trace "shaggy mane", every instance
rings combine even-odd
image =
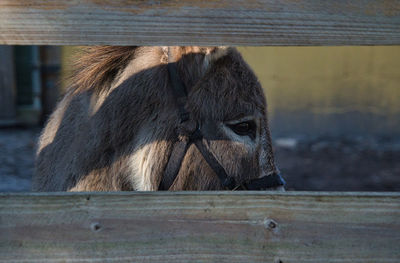
[[[83,47],[76,55],[74,60],[72,73],[68,78],[69,83],[74,91],[83,91],[91,89],[96,92],[100,92],[105,89],[109,89],[112,82],[120,71],[125,68],[134,55],[137,48],[137,46],[95,46],[91,47]]]

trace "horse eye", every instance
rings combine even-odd
[[[247,122],[243,122],[236,124],[232,125],[228,125],[235,133],[241,136],[251,136],[251,137],[255,136],[255,123],[252,121],[245,121]]]

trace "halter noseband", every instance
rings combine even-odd
[[[203,142],[204,137],[200,129],[198,121],[192,119],[185,106],[187,102],[187,91],[184,84],[178,75],[177,66],[177,62],[171,62],[172,54],[171,50],[168,46],[168,66],[169,78],[175,102],[179,112],[180,124],[177,130],[178,140],[174,145],[162,178],[158,190],[168,190],[175,180],[179,172],[183,160],[190,145],[194,144],[212,169],[218,177],[223,188],[227,190],[258,190],[283,186],[285,183],[283,179],[275,169],[268,175],[261,178],[253,179],[243,183],[238,184],[233,177],[229,176],[225,170],[216,159],[212,153],[208,149]]]

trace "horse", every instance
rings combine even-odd
[[[84,48],[76,62],[74,72],[69,80],[69,88],[49,118],[39,138],[33,184],[33,191],[105,191],[218,190],[254,189],[283,190],[283,184],[274,160],[267,115],[267,103],[261,86],[256,76],[237,50],[232,47],[206,47],[99,46]]]

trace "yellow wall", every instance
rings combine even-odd
[[[276,130],[285,134],[296,133],[296,131],[314,134],[310,129],[314,129],[316,133],[322,134],[327,133],[331,130],[337,132],[342,130],[346,133],[353,131],[359,134],[391,134],[400,130],[400,46],[392,46],[382,47],[243,47],[239,49],[244,57],[253,68],[260,80],[266,92],[271,119]],[[286,122],[276,118],[287,118]],[[337,127],[341,125],[354,127]],[[296,125],[286,125],[292,122]],[[307,125],[312,127],[297,127]],[[384,131],[388,128],[392,131]]]
[[[61,66],[61,80],[62,78],[61,87],[62,93],[66,92],[67,87],[67,83],[68,84],[66,80],[71,73],[72,73],[73,65],[74,61],[73,60],[76,53],[80,51],[81,46],[64,46],[62,47],[61,56],[61,61],[62,59]]]

